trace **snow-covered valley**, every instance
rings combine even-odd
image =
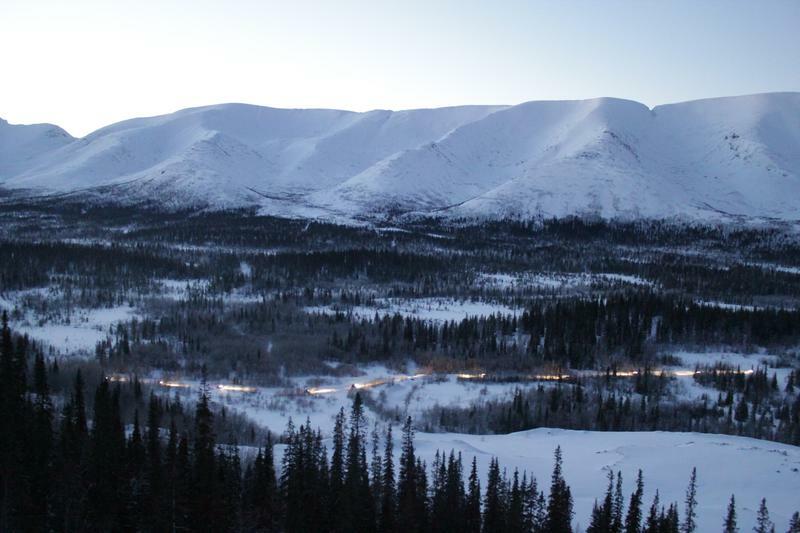
[[[161,410],[159,437],[166,447],[171,426],[191,439],[205,375],[218,457],[239,450],[243,473],[271,434],[278,469],[295,429],[306,424],[331,455],[339,411],[349,412],[357,395],[363,402],[363,434],[382,442],[385,429],[393,426],[395,460],[401,455],[399,433],[408,416],[414,428],[416,453],[432,477],[435,452],[460,452],[466,466],[474,455],[483,488],[495,457],[510,480],[517,469],[535,477],[546,492],[555,448],[561,446],[575,510],[573,525],[587,528],[595,498],[601,498],[610,469],[623,473],[622,493],[630,494],[638,468],[644,471],[646,509],[658,488],[663,506],[677,501],[680,513],[691,468],[698,469],[698,531],[719,529],[729,496],[735,493],[741,529],[750,528],[762,497],[779,531],[797,509],[800,425],[798,337],[800,286],[797,234],[784,226],[747,227],[587,220],[453,222],[440,220],[349,225],[215,212],[181,215],[43,205],[0,204],[3,253],[0,257],[0,309],[7,313],[11,339],[38,359],[25,374],[41,385],[41,364],[46,367],[54,420],[64,421],[74,399],[78,370],[84,377],[89,418],[103,397],[119,405],[119,426],[130,444],[157,407]]]
[[[645,501],[648,506],[657,488],[662,502],[683,502],[691,468],[696,467],[699,482],[698,531],[718,530],[731,494],[737,495],[740,528],[745,530],[753,527],[760,498],[767,498],[772,519],[779,531],[786,526],[796,507],[800,483],[800,447],[742,437],[699,433],[652,431],[580,431],[542,428],[507,434],[475,434],[417,431],[415,441],[416,453],[430,463],[436,452],[459,452],[467,464],[476,457],[481,479],[486,479],[490,459],[496,458],[511,476],[515,469],[536,477],[540,483],[548,483],[555,447],[561,446],[565,460],[565,475],[575,499],[575,527],[587,527],[594,501],[605,488],[608,471],[622,472],[624,493],[631,494],[638,469],[644,471]],[[384,431],[389,424],[397,431],[406,415],[420,420],[427,410],[440,405],[479,406],[488,401],[509,401],[517,390],[538,386],[542,382],[504,383],[476,380],[476,375],[436,374],[412,365],[402,374],[377,364],[361,368],[356,376],[301,376],[289,379],[285,387],[262,387],[213,381],[209,384],[213,402],[280,433],[292,419],[296,425],[308,421],[312,427],[322,429],[325,445],[329,447],[338,410],[349,412],[356,391],[367,397],[366,426]],[[696,385],[692,376],[697,364],[731,363],[748,372],[775,359],[767,353],[750,354],[681,352],[677,355],[684,364],[664,369],[675,379],[674,389],[694,396],[715,394],[714,389]],[[173,375],[149,378],[164,395],[180,397],[188,404],[199,394],[200,383],[195,380],[182,380]],[[788,375],[787,368],[773,369],[783,383]],[[285,447],[278,445],[276,451],[278,464]],[[395,441],[395,458],[400,456],[400,443]],[[129,380],[132,376],[115,376],[114,380]]]

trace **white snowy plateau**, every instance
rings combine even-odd
[[[653,107],[612,97],[578,101],[535,101],[512,106],[470,106],[398,111],[377,110],[363,113],[320,109],[279,109],[240,104],[227,104],[187,109],[166,115],[122,121],[76,139],[55,125],[11,125],[0,119],[0,187],[17,196],[55,196],[81,200],[155,206],[167,209],[204,209],[257,208],[260,213],[284,216],[331,218],[376,217],[404,213],[476,218],[590,216],[609,218],[672,218],[692,220],[743,219],[800,220],[800,93],[772,93],[710,99]]]

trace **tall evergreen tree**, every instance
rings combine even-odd
[[[382,504],[382,493],[383,483],[382,476],[383,464],[380,447],[380,438],[377,421],[374,422],[371,437],[371,454],[369,478],[370,484],[370,490],[373,496],[374,501],[373,508],[375,509],[376,517],[379,521]]]
[[[270,532],[275,531],[278,525],[277,484],[274,462],[273,445],[271,435],[268,434],[266,443],[263,452],[260,448],[254,462],[252,479],[248,494],[249,498],[248,504],[252,510],[251,522],[256,531]]]
[[[465,500],[462,459],[460,454],[456,457],[452,449],[447,460],[447,470],[444,489],[445,491],[445,507],[451,511],[444,520],[445,530],[455,533],[462,533],[465,526],[464,518]]]
[[[146,528],[157,531],[167,529],[168,522],[164,504],[163,481],[164,477],[160,433],[161,407],[157,397],[151,392],[148,405],[146,444],[146,463],[143,492],[144,522]]]
[[[397,516],[402,518],[405,529],[411,533],[422,530],[424,517],[419,516],[419,505],[421,488],[417,468],[413,440],[413,429],[411,417],[407,417],[403,426],[402,437],[402,448],[399,466],[400,466],[398,484],[398,499]]]
[[[417,489],[415,507],[415,516],[417,517],[418,529],[421,531],[429,531],[429,511],[427,469],[426,463],[418,457],[415,464],[415,474]]]
[[[220,521],[217,488],[217,472],[215,446],[215,437],[213,427],[213,415],[210,408],[210,400],[205,368],[204,367],[199,398],[195,410],[195,426],[193,451],[191,511],[190,516],[193,528],[198,531],[215,531]]]
[[[501,474],[499,464],[497,458],[492,458],[489,468],[483,508],[483,527],[482,531],[485,533],[502,533],[506,530],[505,515],[506,513]]]
[[[345,527],[343,523],[344,515],[341,511],[344,499],[345,457],[345,414],[343,406],[339,411],[336,417],[332,437],[333,443],[333,447],[330,466],[329,481],[329,496],[328,500],[330,506],[329,513],[334,531],[344,531]]]
[[[696,496],[696,467],[693,467],[690,478],[690,482],[686,492],[685,507],[686,509],[684,522],[681,529],[682,529],[683,533],[693,533],[696,529],[696,507],[697,503]]]
[[[723,533],[737,533],[738,531],[736,510],[735,503],[735,498],[732,494],[728,505],[725,519],[723,523]]]
[[[27,342],[23,338],[18,339],[15,347],[8,324],[8,315],[4,310],[2,314],[0,337],[0,531],[11,531],[21,526],[20,514],[25,513],[24,505],[28,489],[25,468],[26,461],[23,453],[25,449],[23,437],[27,421],[28,405],[25,398],[26,380],[25,374]]]
[[[341,511],[349,525],[350,531],[359,532],[367,532],[373,530],[375,526],[374,511],[374,499],[370,491],[369,474],[366,457],[365,434],[365,421],[363,409],[363,402],[360,392],[356,392],[352,406],[350,420],[350,432],[347,449],[346,469],[344,483],[344,499]]]
[[[642,514],[643,492],[644,488],[642,471],[640,469],[637,475],[636,488],[634,492],[632,493],[625,521],[625,533],[640,533],[641,529]]]
[[[480,482],[477,471],[477,458],[473,456],[468,482],[468,486],[465,505],[465,512],[464,516],[465,522],[465,533],[480,533],[481,529],[481,493]]]
[[[379,526],[379,531],[391,533],[395,531],[396,523],[396,490],[394,468],[392,426],[389,425],[386,432],[382,471],[381,508]]]
[[[512,476],[510,491],[507,496],[508,503],[506,517],[506,529],[510,532],[517,532],[522,533],[526,530],[525,526],[524,505],[524,488],[520,483],[519,472],[516,468]]]
[[[623,481],[621,471],[617,471],[614,496],[612,511],[611,529],[612,533],[622,533],[623,529],[624,499],[622,485]]]
[[[38,351],[35,356],[34,369],[33,411],[26,455],[28,464],[27,468],[30,481],[30,487],[28,527],[33,530],[44,530],[51,509],[49,504],[53,473],[52,459],[53,455],[53,415],[47,376],[47,371],[43,355]]]
[[[125,466],[126,448],[125,436],[119,416],[119,390],[111,391],[107,380],[102,379],[95,394],[94,411],[89,449],[87,515],[86,519],[100,529],[113,530],[122,528],[126,523],[126,507],[128,500],[124,485],[126,470]]]
[[[774,525],[770,519],[769,512],[766,503],[766,499],[762,497],[757,514],[757,522],[754,528],[754,533],[769,533],[774,530]]]
[[[659,491],[656,490],[653,501],[650,507],[643,529],[643,533],[659,533],[660,529],[660,517],[659,513],[660,509],[660,504]]]
[[[548,498],[547,527],[547,531],[554,533],[570,533],[573,513],[571,492],[563,477],[562,470],[562,455],[560,445],[555,450],[554,459],[554,467],[551,479],[550,493]]]

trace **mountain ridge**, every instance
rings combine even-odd
[[[53,125],[11,126],[0,118],[0,187],[33,196],[91,192],[95,200],[130,204],[151,203],[171,209],[190,208],[223,209],[253,206],[265,214],[302,217],[381,217],[391,213],[426,213],[441,216],[492,218],[591,215],[606,218],[665,218],[714,219],[722,216],[800,221],[800,119],[800,93],[784,92],[696,100],[650,107],[635,101],[608,97],[585,100],[532,101],[512,106],[459,106],[401,111],[377,110],[362,112],[322,109],[283,109],[231,103],[184,109],[170,114],[131,119],[105,126],[78,140]]]

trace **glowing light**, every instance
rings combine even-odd
[[[311,395],[318,395],[334,393],[338,390],[334,388],[319,388],[314,387],[306,389],[306,392]]]
[[[677,377],[689,377],[697,375],[706,374],[712,374],[714,371],[718,374],[735,374],[739,373],[745,375],[749,375],[755,372],[751,369],[748,369],[739,371],[735,370],[729,370],[719,369],[715,371],[713,370],[696,371],[694,370],[676,370],[668,374]]]
[[[475,374],[465,373],[460,373],[456,375],[458,379],[470,380],[473,379],[483,379],[486,375],[486,373],[479,373]]]
[[[233,385],[220,384],[216,387],[222,391],[233,392],[237,392],[252,393],[258,390],[254,387],[249,386]]]
[[[163,387],[174,388],[190,388],[191,385],[184,383],[173,381],[158,380],[158,384]]]
[[[573,376],[567,374],[560,374],[562,375],[554,374],[540,374],[538,375],[533,375],[532,378],[536,380],[545,381],[553,381],[569,379]]]

